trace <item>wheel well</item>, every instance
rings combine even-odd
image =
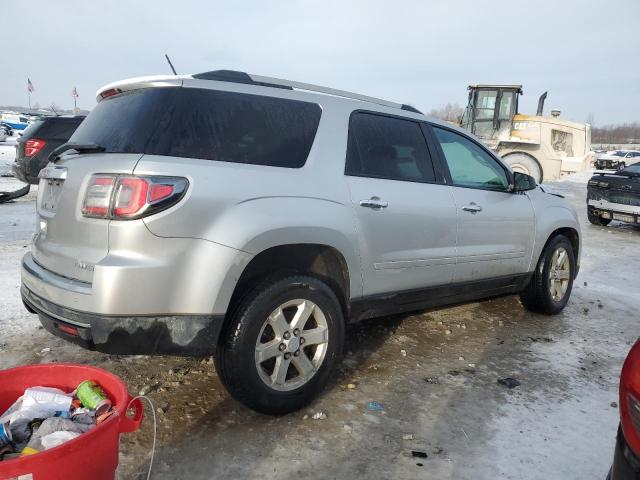
[[[237,284],[231,299],[231,305],[246,288],[263,278],[279,272],[304,273],[311,274],[325,281],[333,290],[341,303],[345,317],[347,319],[350,294],[350,284],[348,266],[342,254],[336,249],[330,246],[315,244],[290,244],[270,248],[261,252],[253,258],[245,268]]]
[[[508,153],[503,155],[502,158],[506,160],[507,157],[514,155],[520,154],[530,158],[537,164],[540,170],[542,180],[544,177],[544,170],[540,162],[535,156],[530,153],[523,151],[517,150],[519,151],[512,151]]]

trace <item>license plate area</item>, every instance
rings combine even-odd
[[[613,214],[613,219],[616,220],[631,223],[635,223],[635,217],[630,215],[627,215],[616,213]]]
[[[67,173],[67,169],[64,167],[60,167],[51,164],[41,170],[39,176],[40,180],[39,191],[39,208],[46,211],[55,211],[59,203]]]
[[[62,180],[46,179],[40,183],[43,188],[42,198],[40,207],[44,210],[49,211],[55,211],[58,205],[61,194],[63,187],[64,181]]]

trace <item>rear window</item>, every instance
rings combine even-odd
[[[29,138],[35,134],[40,128],[43,125],[44,121],[42,120],[36,120],[24,129],[22,134],[22,138]]]
[[[39,136],[45,139],[67,141],[75,131],[82,120],[81,118],[76,119],[72,118],[53,118],[44,121],[38,131]]]
[[[100,101],[69,141],[83,143],[95,143],[104,147],[106,152],[119,153],[138,153],[204,159],[240,163],[296,168],[303,166],[311,148],[321,115],[320,105],[287,99],[201,89],[173,87],[164,87],[138,90]]]

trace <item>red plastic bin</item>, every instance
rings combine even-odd
[[[31,474],[34,480],[114,480],[118,464],[119,444],[120,434],[139,430],[143,417],[143,406],[139,399],[135,400],[130,407],[136,412],[130,419],[126,414],[127,408],[132,398],[122,380],[112,373],[95,367],[73,364],[44,364],[19,367],[0,371],[0,415],[14,403],[28,387],[39,386],[55,387],[68,392],[73,391],[83,380],[92,380],[97,382],[107,394],[113,403],[115,411],[108,419],[88,432],[55,448],[31,455],[0,462],[0,480]]]

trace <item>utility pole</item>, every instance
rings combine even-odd
[[[28,89],[28,97],[29,113],[31,113],[31,94],[34,90],[34,87],[31,81],[30,82],[30,78],[28,78],[27,91]]]
[[[72,91],[72,96],[74,99],[74,115],[76,115],[78,114],[77,103],[77,99],[79,95],[75,86]]]

